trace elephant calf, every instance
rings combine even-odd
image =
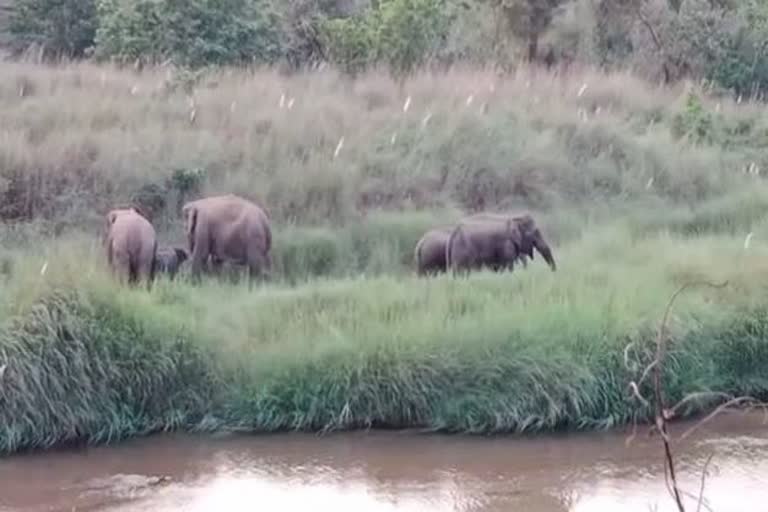
[[[155,257],[157,249],[156,231],[147,218],[143,216],[137,208],[130,208],[114,209],[107,214],[106,231],[106,246],[108,263],[113,273],[122,282],[133,284],[144,280],[149,288],[154,278]]]
[[[183,263],[189,258],[187,251],[182,248],[163,247],[163,248],[157,250],[156,256],[155,267],[156,272],[166,273],[172,281]]]
[[[422,276],[439,273],[445,271],[447,267],[446,262],[446,247],[453,228],[442,228],[436,228],[427,232],[418,242],[415,248],[415,258],[418,274]]]

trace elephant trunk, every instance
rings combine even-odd
[[[534,239],[534,246],[539,253],[544,259],[550,267],[553,272],[557,270],[557,266],[551,250],[547,243],[539,236]]]

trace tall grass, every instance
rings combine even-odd
[[[351,82],[329,71],[286,76],[270,71],[221,70],[205,76],[188,97],[176,76],[159,69],[138,73],[81,63],[53,68],[2,62],[0,88],[0,332],[0,450],[7,452],[74,441],[104,441],[165,429],[320,430],[375,426],[479,433],[608,427],[628,421],[637,411],[626,386],[642,369],[626,366],[625,348],[649,361],[652,331],[670,292],[688,279],[729,280],[727,289],[693,291],[677,304],[671,328],[674,339],[667,378],[670,401],[688,392],[710,390],[768,396],[765,279],[768,275],[768,191],[759,172],[766,124],[756,105],[720,103],[702,96],[712,133],[701,141],[680,128],[691,122],[681,91],[656,88],[629,75],[582,71],[563,77],[524,69],[503,78],[477,69],[416,75],[400,88],[376,73]],[[264,203],[274,220],[275,280],[250,292],[247,285],[208,281],[199,286],[161,279],[151,291],[119,288],[108,275],[98,238],[105,210],[135,197],[148,201],[163,244],[184,242],[177,207],[186,197],[233,191]],[[554,249],[559,271],[552,274],[540,259],[512,274],[478,273],[466,278],[415,279],[412,260],[415,243],[428,228],[452,222],[468,211],[530,208]],[[698,400],[685,414],[712,405]]]
[[[27,256],[2,286],[2,315],[8,320],[1,336],[3,385],[0,389],[0,447],[5,451],[49,446],[72,440],[104,441],[170,428],[262,431],[343,429],[361,427],[416,427],[445,431],[482,433],[608,427],[628,421],[636,411],[626,386],[642,369],[625,366],[624,349],[631,343],[641,360],[651,354],[653,330],[667,296],[680,282],[701,276],[731,282],[725,290],[700,290],[685,297],[677,307],[672,329],[674,343],[668,368],[670,401],[692,391],[714,390],[768,397],[768,345],[764,280],[768,279],[768,246],[759,243],[744,252],[741,237],[710,235],[693,239],[662,233],[637,237],[620,225],[592,230],[560,247],[561,268],[553,274],[542,263],[512,274],[479,273],[467,278],[418,279],[410,275],[315,280],[292,288],[273,283],[250,293],[247,286],[210,282],[199,287],[161,280],[151,292],[119,289],[106,275],[102,261],[79,241],[61,241],[49,249],[58,255],[42,277],[39,270],[46,255]],[[683,413],[696,412],[711,404],[700,400]]]
[[[159,223],[175,219],[177,203],[168,184],[176,170],[204,170],[202,189],[193,194],[237,191],[264,203],[276,220],[303,224],[342,223],[357,219],[370,209],[479,209],[521,207],[548,210],[570,203],[656,198],[690,204],[761,179],[743,171],[753,164],[765,169],[761,149],[767,124],[757,105],[703,99],[704,113],[711,116],[712,145],[685,144],[687,119],[684,91],[655,88],[630,75],[580,71],[563,77],[523,68],[513,75],[500,76],[483,70],[461,69],[439,74],[420,73],[398,88],[386,75],[371,73],[352,82],[331,70],[286,76],[272,71],[220,70],[194,81],[167,68],[137,72],[83,63],[46,67],[23,63],[0,63],[0,105],[4,117],[0,130],[0,216],[6,220],[48,218],[58,229],[95,224],[111,205],[154,192]]]

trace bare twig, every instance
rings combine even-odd
[[[650,432],[658,431],[664,447],[664,481],[668,491],[675,501],[679,512],[685,512],[682,496],[690,497],[697,501],[697,512],[701,512],[702,508],[711,510],[704,497],[704,491],[708,469],[714,455],[707,457],[702,473],[699,494],[696,496],[681,489],[678,484],[674,458],[671,446],[671,437],[667,429],[668,421],[676,416],[683,407],[693,401],[710,398],[724,402],[680,436],[680,440],[685,439],[698,429],[728,409],[745,406],[750,409],[762,408],[768,420],[768,405],[748,396],[735,397],[727,393],[712,391],[692,393],[687,395],[670,408],[667,407],[663,391],[662,382],[668,342],[666,332],[672,306],[679,295],[689,287],[699,284],[714,288],[724,288],[728,282],[718,284],[703,281],[686,283],[672,295],[667,305],[657,333],[655,356],[651,363],[647,365],[639,379],[629,383],[633,398],[646,407],[650,407],[650,402],[641,394],[640,387],[647,377],[651,374],[654,399],[654,422]],[[625,365],[629,369],[629,352],[633,344],[626,346],[624,353]],[[633,429],[632,438],[637,434]]]
[[[753,407],[765,407],[765,405],[761,405],[757,400],[751,397],[738,397],[724,403],[717,407],[714,411],[698,422],[680,436],[681,440],[686,438],[699,428],[710,421],[729,408],[735,406],[745,403],[749,403]]]
[[[695,285],[702,285],[714,288],[724,288],[728,283],[714,283],[701,281],[685,283],[671,297],[665,309],[663,317],[657,332],[655,357],[644,369],[639,380],[630,382],[630,387],[633,397],[646,407],[650,407],[650,402],[640,393],[640,387],[649,375],[652,376],[654,400],[654,426],[661,437],[664,449],[664,468],[665,484],[670,494],[674,499],[679,512],[685,512],[683,501],[683,495],[691,495],[681,490],[678,484],[674,458],[671,446],[671,440],[667,426],[668,420],[675,416],[677,410],[690,401],[706,395],[702,393],[693,394],[686,397],[670,409],[667,408],[662,383],[662,379],[667,351],[667,341],[666,332],[672,308],[678,296],[688,288]],[[625,365],[628,366],[629,352],[633,345],[632,342],[625,347],[624,354]],[[729,395],[712,393],[708,395],[726,397]],[[704,500],[699,498],[699,510]]]
[[[705,484],[708,468],[714,456],[714,452],[708,456],[702,471],[700,488],[697,508],[697,512],[700,512],[704,501],[704,492]]]
[[[655,400],[655,422],[663,441],[666,464],[671,482],[673,496],[680,512],[685,512],[681,493],[677,482],[677,478],[670,440],[667,428],[668,411],[666,405],[662,385],[663,364],[665,360],[667,348],[665,334],[666,328],[673,304],[679,295],[689,287],[698,284],[716,288],[726,287],[727,283],[718,284],[707,282],[690,282],[683,285],[673,294],[668,303],[659,329],[656,342],[657,348],[653,373],[653,381]]]

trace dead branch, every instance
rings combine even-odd
[[[672,306],[679,295],[689,287],[698,283],[691,282],[683,285],[673,294],[668,303],[657,334],[655,364],[653,368],[653,383],[655,399],[655,424],[661,436],[664,447],[666,466],[671,483],[672,493],[678,508],[679,512],[685,512],[681,492],[679,488],[667,425],[668,417],[662,383],[663,366],[666,356],[666,341],[665,332]],[[703,281],[701,284],[715,288],[721,288],[727,285],[727,281],[720,285]]]
[[[768,408],[768,405],[760,403],[755,399],[751,397],[738,397],[724,403],[717,407],[714,411],[698,422],[680,436],[681,440],[686,438],[698,429],[731,407],[746,403],[748,403],[751,408]]]
[[[735,397],[727,393],[719,392],[695,392],[687,395],[670,408],[667,407],[662,384],[668,342],[666,332],[672,306],[680,294],[688,288],[695,285],[702,285],[714,288],[722,288],[728,285],[727,281],[719,284],[703,281],[685,283],[672,295],[666,307],[656,337],[656,349],[654,359],[644,370],[639,380],[633,381],[629,384],[633,397],[644,406],[649,407],[651,403],[640,393],[640,387],[648,376],[652,375],[652,386],[654,398],[654,424],[650,430],[659,432],[664,448],[664,480],[668,491],[675,501],[679,512],[685,512],[682,497],[686,496],[697,500],[697,512],[701,512],[702,508],[711,510],[704,497],[706,478],[713,454],[707,458],[702,472],[699,495],[696,496],[681,489],[678,484],[673,452],[671,446],[671,437],[668,431],[668,421],[677,416],[679,410],[692,401],[707,398],[711,398],[725,401],[678,438],[681,440],[685,439],[698,429],[725,411],[735,407],[754,409],[761,408],[768,419],[768,405],[748,396]],[[624,349],[625,365],[629,366],[628,356],[631,344]],[[636,436],[634,430],[632,436]]]
[[[700,488],[697,508],[697,512],[700,512],[704,501],[704,492],[705,484],[708,468],[714,456],[714,452],[708,456],[702,471]]]

